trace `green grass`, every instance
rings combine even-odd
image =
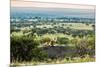
[[[24,61],[25,62],[19,62],[11,63],[11,66],[13,67],[14,65],[14,67],[26,65],[38,65],[51,64],[59,64],[72,63],[76,63],[89,62],[95,62],[95,58],[90,58],[88,55],[83,58],[78,57],[70,58],[65,59],[67,58],[61,59],[55,59],[53,60],[49,59],[46,61],[41,61],[43,62],[37,61],[32,61],[28,62]]]

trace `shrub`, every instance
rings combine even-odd
[[[56,36],[55,36],[51,34],[52,35],[46,35],[42,36],[42,40],[41,40],[44,45],[45,43],[45,46],[54,46],[54,44],[55,44],[57,39]]]
[[[70,40],[70,44],[73,44],[75,46],[77,44],[78,40],[77,38],[74,38]]]
[[[48,54],[40,48],[35,48],[37,49],[33,49],[33,60],[36,61],[42,61],[47,60],[48,56]]]
[[[92,50],[95,50],[95,36],[90,36],[92,37],[88,37],[88,48]]]
[[[88,49],[90,50],[89,53],[91,55],[95,55],[95,37],[93,35],[92,37],[88,37],[88,41],[87,39],[88,43]]]
[[[93,37],[87,37],[87,38],[79,40],[76,45],[76,49],[81,57],[83,55],[85,54],[94,55],[95,51],[95,38]]]
[[[39,42],[35,40],[34,39],[33,37],[23,36],[12,36],[11,39],[11,62],[12,60],[23,61],[27,61],[31,60],[33,56],[32,57],[33,49],[36,48],[39,44]]]
[[[58,37],[57,40],[58,43],[61,44],[68,44],[69,43],[69,39],[65,37]]]
[[[76,45],[76,47],[77,53],[81,56],[82,56],[87,53],[87,40],[81,39],[81,41],[80,39]]]

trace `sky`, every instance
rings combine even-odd
[[[95,10],[95,6],[91,5],[85,5],[75,4],[61,3],[55,3],[41,2],[34,1],[20,0],[11,0],[11,7],[36,7],[49,8],[69,8],[82,9],[91,9]]]
[[[90,18],[94,18],[95,16],[95,6],[93,5],[87,5],[77,4],[63,3],[47,2],[34,1],[22,0],[11,0],[11,12],[12,16],[19,16],[23,15],[23,17],[26,12],[27,15],[31,15],[31,14],[35,16],[35,15],[38,16],[36,15],[41,16],[68,16],[71,17],[69,16],[73,17],[71,16],[76,17]]]

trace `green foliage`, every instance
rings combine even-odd
[[[31,24],[35,27],[33,28],[29,28],[29,30],[25,29],[23,30],[17,29],[19,30],[12,29],[11,32],[11,61],[15,61],[14,60],[19,62],[19,61],[27,63],[26,62],[38,63],[36,62],[43,62],[41,63],[48,61],[49,58],[50,60],[50,62],[56,63],[56,61],[52,60],[48,55],[50,54],[48,54],[42,49],[40,48],[44,48],[45,43],[47,45],[46,47],[47,49],[49,45],[49,48],[53,48],[57,46],[57,45],[68,45],[66,49],[67,50],[63,50],[66,52],[67,57],[70,57],[68,58],[63,60],[63,62],[77,62],[90,61],[90,60],[92,61],[90,57],[91,56],[95,56],[95,35],[94,37],[95,33],[94,30],[92,28],[91,24],[88,23],[87,25],[87,22],[85,26],[85,24],[77,23],[78,24],[74,23],[65,23],[63,24],[58,22],[52,23],[46,22],[40,23],[36,22],[38,23]],[[59,59],[54,56],[54,59],[57,60],[57,63],[61,63],[61,60],[65,57],[61,58],[60,59],[60,62],[58,59]],[[24,25],[23,26],[23,27],[20,25],[19,29],[20,28],[24,28]],[[50,25],[50,27],[49,27],[45,25]],[[64,52],[62,51],[58,51],[62,53]],[[25,25],[26,28],[28,26],[26,25]],[[84,57],[81,58],[81,56],[84,56]],[[85,56],[86,55],[90,55],[89,56]],[[93,60],[94,62],[94,57]],[[61,47],[63,46],[59,46]],[[59,56],[61,56],[60,54]],[[94,29],[94,26],[93,27]],[[51,47],[52,46],[54,47]]]
[[[88,37],[88,49],[90,50],[89,55],[95,55],[95,36],[91,36],[93,37]]]
[[[90,36],[92,37],[88,37],[88,48],[92,50],[95,50],[95,36]]]
[[[81,56],[82,56],[87,53],[87,40],[83,39],[81,39],[81,41],[80,39],[76,45],[76,47],[77,53]]]
[[[50,46],[48,45],[53,46],[55,45],[53,44],[55,44],[57,39],[55,35],[49,34],[47,34],[41,37],[43,39],[41,40],[43,45],[45,42],[45,45]]]
[[[50,42],[51,40],[51,38],[47,37],[43,38],[42,37],[42,42],[45,43],[46,42]]]
[[[57,40],[58,44],[68,44],[69,43],[69,39],[65,37],[58,37]]]
[[[81,56],[85,54],[87,54],[91,55],[89,54],[94,55],[95,51],[95,38],[93,37],[88,37],[83,39],[78,40],[77,45],[76,43],[76,48],[80,56]]]
[[[36,48],[34,49],[33,50],[33,60],[36,61],[42,61],[47,60],[48,56],[48,54],[40,48]]]
[[[74,38],[70,40],[70,44],[73,44],[75,46],[77,44],[78,40],[77,38]]]
[[[26,60],[27,61],[31,60],[33,56],[32,57],[33,49],[36,48],[39,44],[40,43],[32,38],[34,37],[22,36],[12,36],[11,39],[11,58],[12,56],[11,61],[13,60],[24,61]]]

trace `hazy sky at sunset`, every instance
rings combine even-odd
[[[30,1],[18,0],[11,0],[11,7],[36,7],[49,8],[70,8],[83,9],[93,9],[94,11],[95,7],[96,6],[90,5],[86,5],[72,4],[66,4],[56,3],[52,3],[40,2],[32,1],[34,2]]]

